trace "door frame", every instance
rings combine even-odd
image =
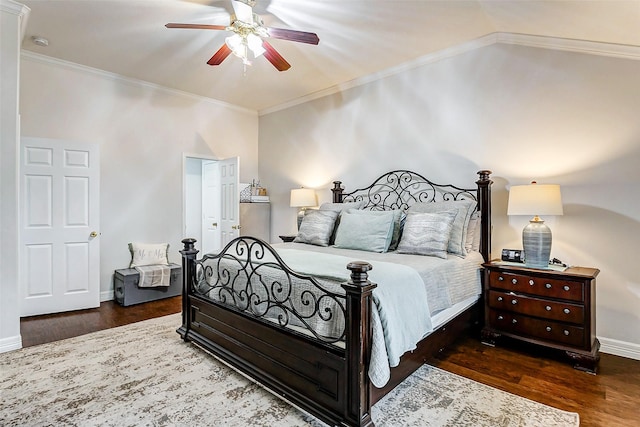
[[[201,243],[202,237],[202,231],[199,236],[186,236],[187,224],[187,159],[194,159],[204,161],[214,161],[219,162],[221,159],[214,156],[211,156],[193,153],[183,153],[182,172],[182,224],[181,233],[183,236],[183,238],[189,237],[193,237],[197,239],[199,244]]]

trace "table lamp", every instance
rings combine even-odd
[[[534,268],[547,269],[549,264],[552,240],[551,230],[538,215],[563,215],[560,186],[552,184],[541,185],[533,181],[530,185],[524,185],[512,186],[509,193],[508,208],[507,215],[535,215],[523,230],[522,234],[525,263],[527,267]]]
[[[298,213],[297,222],[298,230],[299,228],[305,213],[306,208],[310,207],[317,206],[317,199],[316,195],[315,190],[306,188],[301,188],[297,189],[292,189],[290,197],[290,207],[299,207]]]

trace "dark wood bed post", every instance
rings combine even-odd
[[[343,183],[340,181],[333,181],[334,186],[331,190],[333,194],[333,203],[342,203],[342,197],[343,189],[341,185]]]
[[[182,300],[182,325],[178,330],[178,332],[185,341],[187,340],[187,334],[190,328],[188,302],[188,293],[190,284],[195,276],[195,263],[196,257],[199,251],[195,248],[196,239],[192,238],[186,238],[181,241],[184,245],[184,249],[179,251],[182,255],[182,269],[183,277]]]
[[[480,251],[484,258],[485,262],[489,262],[491,255],[491,184],[493,183],[490,178],[491,171],[487,170],[482,170],[477,172],[479,176],[479,180],[476,183],[478,187],[477,199],[479,208],[481,213],[481,234]]]
[[[345,410],[345,418],[353,425],[365,427],[374,427],[371,417],[372,400],[370,391],[371,386],[368,374],[369,361],[372,343],[372,322],[362,320],[370,319],[372,307],[372,290],[378,286],[369,281],[367,272],[372,269],[371,264],[361,261],[348,263],[347,267],[351,272],[350,280],[341,286],[346,290],[346,323],[348,330],[346,334],[346,359],[348,375],[346,381],[346,394],[347,404]]]

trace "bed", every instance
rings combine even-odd
[[[371,407],[425,362],[481,319],[481,263],[489,259],[491,222],[491,171],[481,170],[474,189],[437,184],[414,171],[396,170],[382,175],[369,186],[346,192],[340,181],[334,181],[333,201],[306,215],[295,242],[271,245],[259,239],[247,236],[236,238],[217,254],[207,254],[198,260],[195,238],[182,240],[183,276],[182,325],[177,331],[183,339],[194,343],[281,397],[331,425],[372,426]],[[331,237],[322,232],[322,242],[318,243],[318,226],[327,227],[327,217],[333,217]],[[374,235],[376,230],[389,230],[386,239],[363,236],[363,227]],[[427,234],[435,236],[425,245],[421,243]],[[430,233],[420,232],[426,224]]]

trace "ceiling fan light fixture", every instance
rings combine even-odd
[[[248,62],[247,57],[247,46],[242,37],[238,34],[233,35],[225,39],[225,43],[231,50],[234,55],[242,59],[245,64],[249,63]]]
[[[215,66],[219,65],[232,53],[243,61],[245,71],[247,65],[252,65],[247,56],[250,50],[255,58],[263,56],[279,71],[287,71],[291,66],[266,39],[272,38],[316,45],[320,42],[317,34],[303,31],[279,28],[266,27],[260,16],[252,11],[256,0],[231,0],[234,11],[230,16],[230,22],[228,26],[203,24],[169,23],[164,26],[168,28],[219,30],[225,30],[235,33],[225,39],[225,44],[207,61],[208,65]]]
[[[253,53],[255,58],[260,56],[266,52],[263,46],[263,42],[261,38],[253,34],[249,34],[247,37],[247,44],[249,48]]]

